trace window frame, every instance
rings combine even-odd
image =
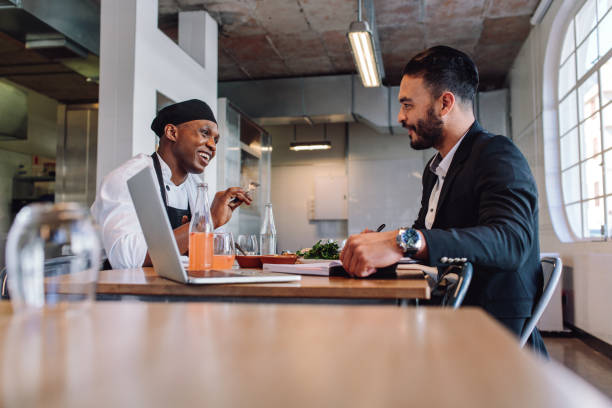
[[[601,68],[608,63],[612,63],[612,48],[606,51],[604,55],[600,56],[600,25],[607,19],[612,18],[612,8],[608,8],[604,14],[599,19],[599,0],[585,0],[576,5],[566,22],[563,31],[556,68],[555,95],[555,103],[558,131],[556,137],[558,152],[558,172],[561,191],[560,195],[563,213],[567,222],[568,231],[575,242],[604,241],[612,237],[608,220],[609,201],[612,202],[612,191],[606,191],[608,184],[612,184],[606,180],[606,153],[612,152],[612,146],[605,148],[604,110],[612,105],[612,99],[604,104],[602,87]],[[601,193],[590,197],[585,192],[586,185],[583,176],[584,169],[589,161],[599,156],[601,161]],[[594,74],[597,79],[597,92],[598,108],[587,116],[581,118],[581,108],[580,90],[581,86],[591,79]],[[598,151],[586,158],[583,153],[584,142],[583,138],[584,126],[597,115],[599,116],[600,145]],[[588,218],[585,218],[585,205],[594,200],[601,200],[603,204],[602,213],[602,234],[598,237],[590,236],[588,228]],[[588,42],[595,33],[597,59],[593,65],[579,76],[578,50]],[[578,15],[589,2],[594,3],[594,25],[578,42],[578,34],[577,19]],[[570,137],[574,131],[578,141],[578,161],[564,167],[567,164],[562,162],[562,137]],[[565,201],[566,194],[564,179],[564,173],[574,168],[578,167],[579,193],[579,200]],[[575,93],[576,121],[561,133],[561,105],[568,98],[572,98],[571,93]],[[564,89],[564,93],[560,94],[562,68],[569,68],[566,64],[573,63],[573,85]],[[579,204],[580,212],[580,218],[576,220],[570,219],[571,215],[567,208]],[[562,61],[566,39],[573,39],[572,47]],[[580,231],[574,231],[574,225],[578,220],[580,225]],[[567,38],[569,29],[573,30],[572,38]]]

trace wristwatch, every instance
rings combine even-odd
[[[410,256],[415,254],[421,249],[422,245],[422,241],[420,235],[416,229],[404,227],[405,228],[400,228],[398,233],[396,236],[396,242],[398,246],[402,249],[405,255]]]

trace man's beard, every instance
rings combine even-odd
[[[442,133],[443,123],[441,119],[435,115],[433,107],[430,107],[427,112],[427,120],[419,119],[417,122],[416,126],[410,126],[404,125],[408,130],[412,130],[416,137],[411,138],[410,144],[413,149],[418,150],[424,150],[436,146],[442,137]]]

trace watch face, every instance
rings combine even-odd
[[[404,244],[405,252],[412,254],[418,251],[420,247],[419,243],[420,241],[420,237],[417,231],[412,228],[408,228],[410,229],[406,229],[402,235],[402,240]]]
[[[411,228],[407,230],[406,231],[404,235],[405,237],[405,241],[410,248],[414,248],[416,245],[418,241],[419,237],[418,233],[413,229]]]

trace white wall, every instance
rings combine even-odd
[[[346,167],[345,124],[329,124],[327,128],[328,139],[332,144],[332,149],[323,151],[301,152],[289,151],[289,145],[293,140],[293,126],[272,126],[265,128],[271,135],[272,155],[271,195],[278,238],[278,249],[295,251],[312,245],[320,239],[344,239],[347,235],[347,220],[319,221],[309,221],[309,201],[314,198],[314,183],[317,178],[346,175]],[[297,141],[323,140],[323,125],[297,127]]]
[[[100,98],[97,168],[97,184],[99,185],[104,175],[134,155],[140,153],[150,153],[154,152],[155,138],[149,126],[156,113],[156,90],[176,102],[194,98],[203,99],[216,112],[217,106],[217,23],[204,11],[188,12],[179,19],[179,29],[181,48],[157,28],[158,0],[106,0],[101,3],[100,70]],[[211,191],[216,191],[216,161],[213,161],[205,173],[205,177]],[[199,43],[194,34],[199,34]],[[205,63],[201,63],[203,55]]]
[[[555,167],[558,151],[553,145],[544,145],[544,140],[551,140],[552,144],[557,140],[555,92],[559,50],[569,18],[577,2],[568,0],[553,2],[541,24],[533,28],[515,61],[509,76],[510,83],[513,139],[526,157],[537,181],[540,201],[540,242],[542,252],[559,252],[569,269],[564,270],[563,289],[568,299],[567,318],[572,324],[604,341],[612,344],[612,277],[612,242],[563,243],[560,239],[552,225],[551,215],[557,217],[557,212],[561,204]],[[563,232],[562,225],[557,231]]]
[[[332,143],[332,150],[313,152],[289,152],[288,147],[293,138],[293,126],[268,127],[272,140],[272,199],[280,249],[297,249],[310,246],[319,239],[326,238],[342,239],[365,228],[375,229],[384,222],[389,229],[412,224],[418,213],[422,191],[421,176],[425,163],[433,154],[433,150],[417,151],[412,149],[407,135],[380,134],[362,123],[349,123],[348,128],[348,143],[345,145],[345,124],[328,125],[328,135]],[[308,202],[313,196],[315,178],[347,174],[348,188],[348,222],[336,221],[308,221]],[[298,126],[298,141],[321,140],[321,125],[312,127]]]
[[[477,101],[478,107],[477,111],[478,115],[478,120],[482,127],[493,134],[509,136],[508,121],[508,90],[506,89],[483,92],[479,92],[477,96]]]
[[[387,230],[404,226],[411,226],[416,219],[420,206],[422,191],[422,174],[426,161],[434,154],[434,150],[418,151],[411,149],[408,134],[390,135],[377,133],[363,124],[355,123],[349,126],[348,161],[349,199],[349,221],[348,230],[349,234],[357,233],[366,228],[375,229],[384,222]]]

